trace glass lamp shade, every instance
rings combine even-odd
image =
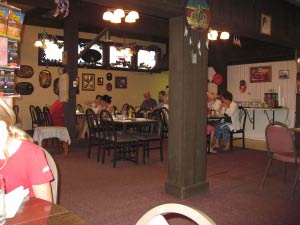
[[[222,32],[220,36],[220,39],[227,40],[228,40],[230,36],[228,32]]]
[[[112,12],[108,11],[107,11],[103,14],[103,18],[102,16],[103,20],[111,21],[114,15]]]
[[[115,15],[114,14],[111,20],[110,19],[111,23],[121,23],[121,18]]]
[[[125,17],[125,13],[123,9],[115,9],[114,11],[114,15],[120,17],[121,18]]]
[[[211,30],[208,34],[208,39],[211,40],[217,40],[218,34],[219,33],[215,30]]]
[[[36,42],[35,40],[34,46],[37,47],[42,47],[43,45],[42,41],[41,40],[37,40]]]
[[[129,16],[135,19],[135,20],[138,19],[139,19],[139,15],[137,11],[130,11],[128,15]]]
[[[137,21],[136,20],[132,15],[131,17],[129,13],[125,18],[125,22],[129,23],[133,23]]]

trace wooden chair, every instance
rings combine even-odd
[[[97,145],[98,146],[97,161],[101,160],[100,159],[101,141],[102,136],[100,128],[100,123],[99,116],[90,108],[89,107],[86,111],[86,119],[88,127],[89,134],[88,141],[88,158],[92,157],[91,156],[91,150],[93,145]]]
[[[100,119],[101,129],[103,130],[104,136],[104,149],[102,153],[102,163],[104,163],[105,159],[105,155],[106,151],[110,151],[111,147],[113,150],[113,167],[115,168],[118,160],[126,160],[131,161],[137,164],[138,164],[138,141],[139,141],[136,137],[129,135],[120,134],[116,131],[114,122],[112,118],[112,115],[106,110],[102,110],[100,114]]]
[[[157,120],[157,122],[142,128],[142,132],[140,132],[134,135],[139,139],[139,140],[143,149],[142,162],[145,163],[146,152],[147,153],[147,157],[149,157],[149,150],[158,149],[160,150],[160,160],[163,161],[163,121],[161,109],[157,109],[151,113],[149,119],[156,120]],[[159,146],[150,147],[150,143],[154,143],[152,142],[159,142]]]
[[[168,130],[169,114],[169,110],[167,108],[163,107],[161,109],[163,120],[163,135],[164,137],[168,137]]]
[[[38,122],[37,116],[36,112],[35,107],[34,105],[30,105],[29,108],[30,113],[32,122],[32,130],[33,132],[34,128],[38,126],[39,125]]]
[[[53,122],[52,117],[50,111],[50,109],[46,106],[44,106],[43,109],[44,125],[45,126],[53,126]]]
[[[36,115],[37,119],[38,126],[46,126],[46,122],[44,116],[44,115],[40,107],[39,106],[35,106]]]
[[[286,163],[292,163],[297,166],[297,170],[292,190],[291,197],[293,199],[299,178],[300,170],[300,158],[299,153],[296,149],[295,145],[294,136],[292,132],[285,124],[278,122],[274,122],[274,124],[269,124],[266,128],[265,133],[267,148],[269,159],[262,181],[261,185],[261,189],[263,189],[265,182],[266,177],[268,174],[272,161],[276,160],[280,161],[284,163],[284,176],[285,172]]]
[[[239,106],[239,121],[241,125],[241,129],[236,131],[230,131],[230,149],[233,150],[233,141],[241,139],[242,141],[242,146],[244,150],[245,148],[245,127],[247,115],[246,109],[245,109],[241,106]],[[236,134],[240,135],[242,136],[235,137]]]
[[[169,214],[177,214],[180,216],[184,216],[191,220],[197,224],[202,225],[216,225],[216,224],[212,219],[202,212],[198,210],[188,206],[181,204],[173,203],[169,203],[167,204],[163,204],[156,207],[155,207],[147,212],[140,218],[136,224],[137,225],[167,225],[168,223],[164,217],[162,216]],[[190,225],[190,221],[186,223]]]

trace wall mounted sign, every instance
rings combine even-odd
[[[210,21],[210,14],[209,7],[206,1],[207,0],[189,0],[187,1],[186,10],[186,16],[188,24],[189,24],[192,29],[200,31],[208,29]]]
[[[112,73],[107,73],[106,78],[109,82],[110,81],[112,80]]]
[[[51,72],[47,70],[42,70],[39,74],[39,82],[41,87],[46,88],[50,87],[52,80],[51,76]]]
[[[31,83],[27,82],[20,82],[16,84],[15,89],[16,93],[23,95],[31,95],[33,93],[34,89],[33,85]]]
[[[34,70],[31,66],[27,65],[21,65],[20,68],[15,70],[15,73],[17,77],[24,78],[31,78],[33,75],[34,74]]]
[[[279,79],[288,79],[289,77],[289,70],[279,70]]]
[[[262,13],[261,16],[261,32],[262,34],[271,35],[271,16],[267,15]]]
[[[272,73],[271,66],[261,66],[259,67],[251,67],[250,70],[250,83],[268,82],[271,82],[272,80]]]
[[[127,88],[127,77],[115,77],[115,88]]]
[[[95,74],[91,74],[83,73],[82,76],[82,90],[87,91],[94,91],[95,89]]]
[[[111,91],[112,89],[112,84],[111,83],[107,83],[106,85],[106,89],[107,91]]]
[[[101,85],[102,87],[103,83],[103,77],[98,77],[97,80],[97,85]]]

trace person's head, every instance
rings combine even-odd
[[[151,99],[151,95],[149,91],[145,92],[144,93],[144,99],[146,100],[150,100]]]
[[[96,104],[100,105],[102,102],[102,96],[101,95],[97,95],[95,100]]]
[[[158,97],[159,102],[165,102],[166,96],[166,92],[162,90],[162,91],[159,92]]]
[[[53,82],[53,90],[56,95],[59,95],[59,78],[56,78]]]
[[[230,92],[226,91],[225,90],[222,94],[222,102],[227,103],[225,104],[230,104],[232,102],[233,98],[232,94]]]
[[[102,102],[103,100],[106,104],[110,104],[111,102],[112,97],[107,95],[103,95],[102,98]]]
[[[214,93],[212,92],[207,92],[207,101],[209,102],[213,102],[215,99],[216,98]]]
[[[8,138],[17,138],[21,140],[32,140],[27,134],[15,127],[14,126],[16,122],[16,118],[13,110],[6,103],[1,97],[0,100],[0,150],[2,150],[7,151],[6,146]]]

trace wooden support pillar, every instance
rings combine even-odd
[[[73,81],[75,81],[78,73],[77,64],[78,66],[78,37],[79,33],[78,29],[79,7],[79,0],[71,0],[70,3],[70,12],[68,16],[64,20],[64,50],[67,56],[66,59],[66,63],[64,66],[65,71],[69,74],[69,101],[66,103],[64,103],[64,117],[65,125],[68,129],[71,139],[74,140],[76,136],[76,87],[73,87]]]
[[[169,76],[170,87],[169,96],[170,112],[169,121],[168,168],[168,178],[165,187],[166,192],[181,198],[186,198],[207,189],[209,184],[206,181],[206,152],[207,98],[207,84],[208,62],[207,50],[205,46],[206,32],[195,33],[196,39],[195,46],[200,38],[201,42],[201,50],[202,54],[200,58],[197,49],[195,52],[197,55],[197,61],[194,65],[192,62],[192,50],[189,44],[189,39],[184,37],[184,27],[187,19],[183,16],[170,19],[169,32],[169,41],[170,45],[169,56],[169,69],[170,73]]]
[[[300,59],[300,49],[295,49],[295,59],[297,63],[297,67],[296,84],[297,88],[296,99],[295,122],[295,127],[300,127],[300,62],[298,62],[298,59]],[[295,133],[295,143],[298,150],[300,146],[300,140],[299,133]]]

